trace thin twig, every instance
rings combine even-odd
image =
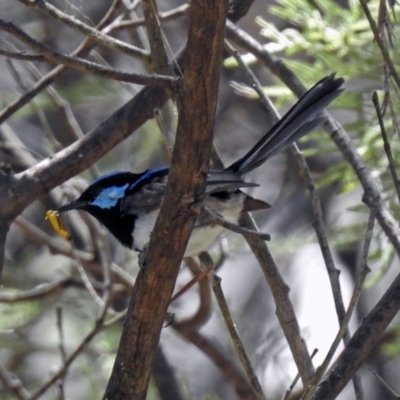
[[[243,374],[242,370],[238,368],[226,352],[221,349],[221,346],[217,346],[215,343],[199,332],[175,328],[174,324],[171,326],[186,340],[195,346],[212,360],[225,379],[233,385],[240,400],[256,400],[253,390],[247,379]]]
[[[83,288],[85,287],[82,281],[76,279],[71,277],[67,277],[58,281],[45,284],[41,284],[35,288],[21,292],[14,293],[9,293],[2,291],[0,293],[0,303],[15,303],[36,300],[44,298],[48,296],[54,295],[62,291],[66,288],[71,287]]]
[[[304,385],[307,387],[311,382],[314,374],[314,369],[311,358],[305,343],[301,338],[299,334],[300,328],[290,299],[288,295],[289,289],[287,285],[283,280],[281,275],[266,245],[257,236],[244,234],[244,236],[256,257],[272,292],[277,309],[276,313],[287,340]],[[273,120],[277,121],[278,117],[271,101],[265,95],[259,82],[249,68],[243,61],[237,52],[233,52],[245,70],[247,75],[250,79],[254,89],[257,91],[267,112]],[[243,216],[241,224],[254,231],[258,231],[251,216]],[[228,21],[227,27],[231,25]]]
[[[347,348],[340,356],[333,369],[317,389],[315,399],[324,399],[327,394],[337,395],[363,362],[380,334],[388,325],[397,311],[399,300],[396,292],[400,284],[400,276],[398,276],[371,312],[364,320],[351,339]],[[393,246],[397,254],[400,255],[400,231],[398,223],[381,199],[380,191],[370,171],[361,158],[354,144],[348,134],[338,122],[330,118],[324,125],[335,143],[354,170],[364,190],[367,203],[370,207],[373,203],[377,208],[377,220]],[[298,96],[304,95],[305,89],[295,75],[284,63],[280,58],[270,53],[256,40],[228,21],[227,26],[227,35],[239,45],[256,56],[260,60],[276,75]],[[369,337],[365,339],[366,332],[369,332]],[[359,341],[362,336],[363,342]]]
[[[300,333],[300,327],[289,294],[290,289],[283,279],[281,274],[265,242],[254,235],[243,234],[246,240],[257,259],[273,296],[276,308],[276,314],[289,346],[302,380],[304,386],[308,386],[312,381],[315,371],[305,342]],[[242,217],[240,224],[249,229],[256,230],[256,224],[250,214]]]
[[[28,91],[23,95],[12,103],[7,106],[4,110],[0,112],[0,125],[12,115],[25,105],[38,94],[54,81],[62,72],[66,70],[66,66],[60,65],[49,72]],[[106,27],[115,11],[120,0],[113,0],[113,1],[108,11],[96,27],[97,30],[101,30]],[[70,55],[77,56],[81,56],[86,52],[93,43],[89,37],[81,43],[81,45]]]
[[[64,365],[35,392],[29,397],[25,400],[37,400],[53,385],[65,374],[72,363],[86,348],[97,334],[106,329],[110,327],[124,319],[126,315],[126,310],[124,310],[108,320],[108,321],[99,323],[98,321],[93,328],[85,337],[73,352],[69,356],[65,361]]]
[[[66,354],[64,337],[63,320],[63,307],[61,304],[57,304],[56,307],[57,327],[59,338],[59,349],[60,351],[62,364],[64,365],[67,358]],[[64,386],[64,385],[66,374],[64,374],[57,382],[57,386],[60,393],[61,400],[65,399]]]
[[[79,258],[83,262],[93,262],[94,258],[92,254],[81,250],[73,249],[67,241],[58,237],[54,237],[49,235],[30,222],[21,216],[16,218],[14,222],[15,225],[22,230],[24,234],[28,235],[29,239],[35,241],[35,243],[46,246],[55,253],[67,256],[72,258],[75,257]]]
[[[179,78],[169,76],[138,74],[125,72],[110,68],[105,67],[99,64],[87,61],[81,58],[74,56],[70,56],[59,52],[36,40],[24,32],[11,22],[0,20],[0,29],[9,33],[16,37],[22,42],[44,56],[50,62],[65,65],[71,68],[105,78],[109,79],[145,85],[152,86],[166,87],[173,88],[179,82]]]
[[[160,22],[158,16],[157,5],[155,0],[141,0],[142,8],[145,19],[145,23],[147,32],[147,36],[150,46],[150,64],[154,72],[160,74],[168,74],[168,59],[163,42],[163,38],[160,26]]]
[[[91,280],[85,269],[79,259],[75,259],[75,265],[82,280],[87,290],[97,305],[102,309],[105,307],[104,301],[103,300],[98,294],[94,287],[94,285]]]
[[[365,267],[362,271],[357,280],[350,303],[339,330],[321,366],[317,368],[315,379],[315,384],[311,386],[309,391],[304,394],[304,400],[311,399],[317,386],[319,382],[322,378],[330,363],[337,349],[345,334],[348,329],[348,324],[352,316],[358,301],[361,294],[363,284],[367,275],[370,271],[368,267]]]
[[[269,234],[250,229],[237,225],[226,220],[220,216],[212,210],[203,204],[200,204],[199,207],[200,207],[199,214],[210,222],[217,224],[227,229],[236,233],[243,234],[252,235],[268,242],[271,238]],[[197,204],[193,206],[193,209],[197,209]]]
[[[371,271],[367,264],[367,259],[372,238],[377,209],[372,207],[370,214],[362,253],[360,261],[360,273],[357,280],[350,303],[342,321],[338,332],[321,366],[317,370],[315,377],[315,382],[304,395],[305,400],[310,399],[313,395],[317,386],[325,373],[338,347],[340,342],[348,329],[348,325],[361,294],[363,284],[367,275]]]
[[[396,166],[391,149],[391,146],[387,136],[380,105],[378,96],[376,91],[374,91],[372,97],[373,104],[374,104],[379,123],[380,127],[380,131],[383,139],[384,144],[384,148],[389,165],[389,168],[392,176],[393,182],[397,195],[397,196],[400,203],[400,184],[396,170]]]
[[[226,326],[228,330],[237,354],[247,375],[253,390],[258,400],[265,400],[266,398],[264,394],[260,383],[254,371],[249,358],[237,330],[221,287],[221,280],[214,272],[210,272],[210,279],[214,294],[218,304]]]
[[[121,95],[123,98],[124,92],[128,95],[128,98],[134,96],[138,92],[137,88],[130,84],[130,83],[119,81],[118,83],[121,88],[123,92],[118,90],[118,91]],[[97,63],[105,66],[109,68],[112,68],[111,64],[97,51],[97,50],[93,49],[89,51],[89,56],[94,59]]]
[[[340,355],[334,363],[325,377],[315,389],[315,394],[310,398],[313,400],[324,400],[337,397],[351,378],[363,364],[372,350],[378,342],[378,340],[389,324],[398,313],[400,306],[400,274],[398,274],[389,287],[369,314],[364,317],[359,327],[353,335],[345,350]]]
[[[47,62],[47,60],[44,56],[40,55],[27,54],[23,51],[19,52],[13,52],[1,49],[0,50],[0,55],[2,55],[6,57],[14,59],[27,61],[42,62]]]
[[[49,85],[46,89],[48,94],[56,106],[59,112],[64,119],[65,123],[65,130],[69,135],[70,141],[76,140],[83,137],[83,133],[77,120],[72,110],[70,103],[59,95],[53,85]],[[32,71],[35,77],[39,80],[43,79],[43,76],[39,70],[31,62],[29,66]],[[53,144],[54,148],[58,150],[58,142],[52,139],[51,143]]]
[[[288,400],[294,388],[297,384],[300,378],[300,376],[298,372],[295,377],[289,387],[286,391],[282,399],[283,400]],[[311,359],[313,359],[316,354],[317,354],[319,350],[315,348],[311,355]]]
[[[400,77],[397,72],[397,70],[391,58],[388,50],[386,45],[383,40],[380,34],[376,23],[371,14],[366,1],[364,0],[359,0],[362,8],[366,17],[368,21],[372,32],[373,32],[374,38],[381,52],[383,60],[386,64],[390,71],[391,75],[395,81],[400,90]]]
[[[103,32],[107,34],[121,30],[129,28],[136,28],[145,25],[145,18],[140,18],[130,21],[116,21],[108,26]],[[159,20],[163,22],[167,22],[171,20],[174,20],[179,17],[184,16],[187,14],[190,8],[189,4],[184,4],[169,11],[163,12],[159,12],[158,15]]]
[[[107,236],[104,230],[102,229],[98,231],[100,231],[100,235],[95,236],[99,239],[95,240],[97,253],[100,260],[102,271],[102,275],[104,288],[102,292],[103,309],[100,310],[100,314],[105,315],[107,311],[114,311],[109,309],[112,297],[112,289],[113,279],[111,267],[112,261],[109,244],[107,240]]]
[[[43,127],[44,132],[46,137],[49,142],[54,148],[59,149],[60,145],[56,139],[45,114],[43,110],[37,105],[35,100],[32,100],[30,104],[33,110],[36,114]],[[13,64],[12,60],[6,60],[7,64],[9,65],[10,69],[15,81],[21,90],[22,93],[28,90],[20,74]]]
[[[244,71],[247,77],[251,83],[252,87],[257,93],[262,104],[266,108],[267,114],[273,118],[272,123],[279,121],[279,116],[276,111],[276,110],[269,98],[265,94],[263,89],[259,81],[253,72],[249,67],[244,61],[237,50],[226,40],[225,42],[225,46],[230,53],[236,60],[240,66]]]
[[[335,265],[327,236],[321,204],[315,185],[306,161],[295,143],[291,148],[296,157],[298,165],[302,172],[302,175],[310,194],[314,218],[312,225],[315,231],[325,264],[331,286],[334,302],[339,324],[340,327],[343,323],[346,312],[339,279],[340,272]],[[356,399],[361,400],[364,398],[363,391],[360,378],[359,378],[358,374],[352,378]],[[346,323],[343,337],[343,341],[345,345],[350,341],[350,335]]]
[[[196,274],[194,274],[194,277],[186,284],[181,288],[171,297],[170,304],[180,297],[185,293],[192,287],[197,283],[203,280],[207,276],[209,271],[207,270],[201,270]],[[185,262],[191,270],[193,273],[193,265],[196,264],[196,263],[193,258],[185,258]]]
[[[44,0],[37,0],[33,1],[27,0],[17,0],[19,1],[27,6],[37,9],[55,20],[62,22],[76,30],[91,38],[92,40],[101,45],[121,52],[129,56],[137,58],[143,61],[147,61],[149,55],[146,51],[111,37],[92,27],[61,11]]]
[[[400,399],[400,395],[394,391],[394,389],[375,371],[367,364],[365,362],[364,366],[377,380],[391,395],[395,399]]]
[[[164,142],[164,146],[166,155],[166,159],[169,161],[171,159],[173,148],[173,140],[166,126],[161,110],[157,108],[157,109],[154,110],[154,117],[158,125]]]
[[[198,264],[193,258],[185,258],[185,263],[195,277],[197,282],[199,283],[199,306],[196,312],[191,316],[182,320],[173,320],[174,328],[182,331],[198,331],[201,327],[205,325],[212,315],[212,311],[211,288],[208,279],[204,279],[209,271],[202,268]],[[184,285],[185,291],[189,289],[188,285]],[[181,289],[179,292],[182,294],[184,293]],[[175,298],[180,297],[175,294]]]
[[[19,379],[14,376],[11,377],[9,372],[0,364],[0,380],[3,384],[4,388],[7,388],[9,392],[13,394],[17,399],[22,400],[28,400],[29,398],[29,394],[25,388],[23,387],[22,383]]]
[[[318,194],[306,161],[295,143],[290,148],[294,154],[301,171],[310,194],[314,217],[315,219],[313,224],[323,256],[328,274],[331,286],[337,314],[340,326],[345,313],[345,309],[339,281],[339,272],[335,267],[332,254],[329,245],[323,219],[322,209]],[[275,124],[279,119],[279,115],[270,99],[265,94],[260,83],[254,74],[239,54],[233,47],[226,43],[226,45],[239,64],[245,71],[251,83],[253,88],[257,93],[267,112]],[[362,391],[361,384],[357,378],[354,382],[355,390],[357,394],[357,399],[362,399]],[[350,337],[347,331],[345,337],[345,343]]]

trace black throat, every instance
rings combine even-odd
[[[136,216],[127,214],[123,215],[121,214],[119,204],[109,209],[102,209],[98,207],[88,206],[84,209],[93,216],[107,228],[121,244],[127,247],[132,249],[133,243],[133,239],[132,235],[134,227]]]

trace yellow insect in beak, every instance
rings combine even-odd
[[[64,228],[59,214],[57,211],[51,210],[46,211],[46,215],[45,219],[50,221],[51,224],[53,228],[57,233],[58,235],[67,240],[71,240],[71,236],[69,232]]]

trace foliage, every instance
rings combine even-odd
[[[359,153],[372,170],[382,186],[383,193],[394,214],[400,215],[399,202],[384,147],[384,143],[374,107],[371,100],[369,87],[375,87],[383,109],[385,125],[396,169],[399,169],[400,149],[396,117],[400,112],[400,104],[398,92],[392,82],[384,88],[381,83],[384,66],[381,53],[367,20],[358,0],[350,0],[347,7],[343,7],[337,2],[329,0],[316,3],[305,0],[279,0],[269,8],[270,13],[282,19],[284,24],[291,27],[281,30],[272,22],[267,21],[261,16],[256,18],[256,22],[261,28],[261,35],[268,41],[264,46],[270,53],[279,55],[307,88],[315,82],[316,77],[324,76],[327,71],[333,71],[339,75],[346,77],[353,90],[347,91],[335,101],[332,108],[359,113],[357,119],[345,124],[346,129],[350,132]],[[392,8],[386,16],[379,10],[380,2],[375,0],[367,3],[374,18],[381,22],[379,30],[395,66],[400,63],[400,51],[397,45],[392,43],[393,38],[400,34],[400,15],[398,7]],[[359,181],[347,161],[331,164],[325,174],[316,178],[317,186],[322,189],[328,185],[335,185],[338,193],[353,191],[359,187]],[[305,157],[332,155],[336,150],[330,139],[318,131],[303,138],[301,142],[314,144],[304,150]],[[385,275],[393,259],[393,251],[380,246],[370,257],[370,261],[379,262],[381,266],[375,276],[368,283],[376,282]],[[266,95],[277,98],[276,105],[284,104],[293,98],[286,86],[277,85],[264,88]],[[343,241],[342,234],[347,231],[345,243],[356,243],[363,237],[351,235],[355,227],[347,226],[333,232],[333,243],[339,244]],[[250,98],[258,97],[250,86],[234,84],[237,93]],[[250,65],[258,61],[253,55],[247,54],[242,58]],[[226,67],[237,67],[236,61],[232,58],[226,61]],[[369,85],[358,85],[357,82],[368,81]]]

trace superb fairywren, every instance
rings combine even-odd
[[[316,115],[342,93],[344,80],[331,75],[321,80],[303,95],[291,109],[241,158],[224,170],[210,170],[208,174],[204,198],[205,205],[231,223],[237,224],[242,212],[270,207],[267,203],[252,198],[240,190],[239,188],[259,186],[242,180],[242,175],[258,167],[268,159],[324,122],[325,118]],[[117,171],[106,174],[93,181],[77,199],[59,208],[59,212],[77,209],[86,211],[96,218],[124,245],[140,252],[148,242],[157,218],[167,182],[169,167],[162,167],[148,170],[139,174]],[[194,256],[209,249],[218,239],[225,228],[209,222],[206,218],[198,216],[184,256]]]

